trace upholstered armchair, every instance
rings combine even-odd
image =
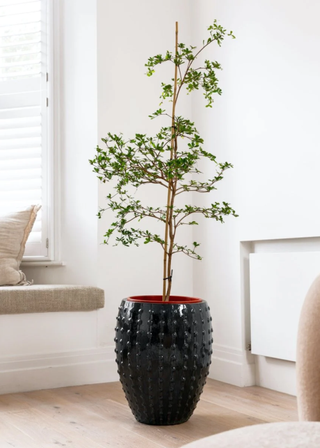
[[[302,308],[299,325],[297,347],[297,362],[296,366],[297,372],[297,394],[299,418],[302,421],[320,421],[320,276],[318,276],[309,289]]]

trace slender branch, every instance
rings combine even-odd
[[[178,99],[182,86],[184,85],[185,79],[189,70],[191,67],[193,61],[189,61],[185,72],[178,89],[177,95],[177,99]]]
[[[190,212],[186,213],[177,221],[176,225],[177,227],[181,225],[182,221],[189,216],[193,214],[199,213],[205,216],[206,216],[206,212],[207,213],[212,209],[210,208],[204,209],[199,207],[199,208],[191,210]],[[219,212],[218,210],[217,212]]]
[[[196,188],[195,189],[189,188],[187,189],[179,188],[180,191],[176,193],[176,197],[177,196],[183,193],[195,192],[200,193],[208,193],[212,191],[213,190],[205,190],[207,189],[200,190]]]
[[[192,60],[190,60],[188,64],[183,78],[179,87],[177,95],[177,99],[178,99],[182,86],[184,85],[185,79],[194,61],[205,48],[213,42],[213,40],[209,40],[209,42],[208,42],[197,52]]]
[[[165,223],[165,219],[161,216],[164,216],[164,211],[151,211],[148,209],[144,207],[140,206],[139,209],[133,210],[131,210],[125,213],[126,216],[130,215],[131,213],[135,215],[134,216],[126,221],[126,224],[131,222],[136,219],[143,219],[143,217],[149,218],[153,218],[159,221],[161,221]],[[159,215],[158,217],[156,214],[157,212]],[[104,209],[107,210],[109,209]]]
[[[218,171],[216,177],[209,182],[204,183],[204,185],[193,183],[195,184],[186,185],[184,189],[183,185],[176,190],[176,195],[178,195],[185,192],[192,192],[207,193],[213,190],[210,188],[217,182],[222,179],[222,174],[223,174],[225,170],[221,169],[222,170]]]
[[[173,251],[172,254],[173,255],[177,253],[183,253],[193,259],[199,260],[199,254],[198,256],[195,252],[194,254],[188,250],[175,250],[177,251]]]
[[[152,177],[154,179],[151,181],[141,182],[141,184],[145,184],[150,183],[159,184],[167,188],[167,185],[163,184],[161,181],[157,181],[156,179],[160,179],[164,181],[166,181],[163,171],[160,168],[159,171],[161,172],[161,176],[155,176],[155,173],[153,173],[145,168],[138,159],[135,164],[136,168],[141,170],[142,171],[148,176]],[[132,161],[131,160],[125,153],[124,155],[128,161]],[[150,162],[151,164],[151,160],[146,156],[147,158]],[[130,166],[134,168],[134,164]]]
[[[139,182],[139,185],[145,185],[149,184],[160,185],[166,188],[167,188],[169,187],[160,181],[153,181],[149,180],[151,181],[143,181]]]

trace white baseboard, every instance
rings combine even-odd
[[[62,353],[46,354],[0,358],[0,394],[12,393],[79,385],[100,383],[117,381],[118,379],[113,346],[102,348]]]
[[[255,362],[254,357],[250,352],[213,343],[213,354],[211,367],[209,377],[216,380],[241,387],[251,386],[256,384],[255,371]]]
[[[60,353],[19,356],[0,358],[0,394],[12,393],[71,386],[118,381],[118,377],[113,346],[102,348]],[[255,369],[254,358],[250,353],[222,345],[214,344],[214,352],[209,377],[224,382],[242,387],[255,384]]]

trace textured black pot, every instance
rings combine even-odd
[[[169,303],[163,303],[160,296],[140,296],[126,299],[122,301],[118,314],[115,340],[116,344],[116,360],[121,383],[130,407],[137,421],[147,424],[158,425],[171,425],[185,422],[190,418],[198,402],[204,386],[211,362],[212,346],[213,342],[210,309],[206,302],[198,299],[191,299],[187,297],[172,296]]]

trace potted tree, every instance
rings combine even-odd
[[[214,95],[221,94],[216,73],[221,67],[217,61],[204,60],[199,66],[195,62],[206,48],[214,42],[220,46],[226,36],[235,37],[215,21],[208,29],[209,34],[200,49],[180,43],[178,39],[178,23],[175,32],[175,50],[149,58],[146,64],[148,76],[152,76],[158,64],[173,64],[174,78],[168,83],[162,83],[160,108],[150,115],[151,119],[169,120],[165,126],[160,126],[158,133],[152,137],[139,133],[126,141],[123,136],[110,133],[102,140],[105,144],[104,148],[97,147],[96,157],[90,162],[100,181],[104,183],[115,180],[114,193],[107,194],[107,208],[100,210],[98,216],[110,209],[115,215],[115,219],[105,234],[104,244],[116,233],[116,244],[122,244],[126,246],[153,243],[159,244],[163,251],[163,289],[160,295],[130,297],[122,301],[119,309],[115,336],[118,371],[122,385],[132,411],[138,421],[150,424],[176,424],[184,422],[192,415],[208,375],[213,343],[210,311],[206,302],[202,299],[170,295],[173,277],[172,260],[174,254],[182,253],[189,257],[200,260],[197,250],[199,245],[196,241],[190,246],[176,242],[177,231],[182,225],[198,225],[194,216],[199,214],[223,223],[226,215],[238,216],[227,202],[214,202],[208,208],[188,203],[182,206],[176,200],[191,193],[209,193],[216,189],[216,183],[222,180],[224,172],[233,165],[227,162],[219,163],[213,154],[203,148],[204,142],[192,121],[176,114],[178,101],[184,90],[188,93],[202,89],[208,107],[212,107]],[[139,187],[150,184],[165,189],[166,203],[159,206],[143,204],[138,196]],[[146,219],[152,219],[163,225],[164,233],[160,235],[141,226],[133,228],[133,223]],[[209,179],[204,179],[198,167],[201,158],[216,166],[215,174]],[[164,108],[165,101],[171,103],[170,111]]]

